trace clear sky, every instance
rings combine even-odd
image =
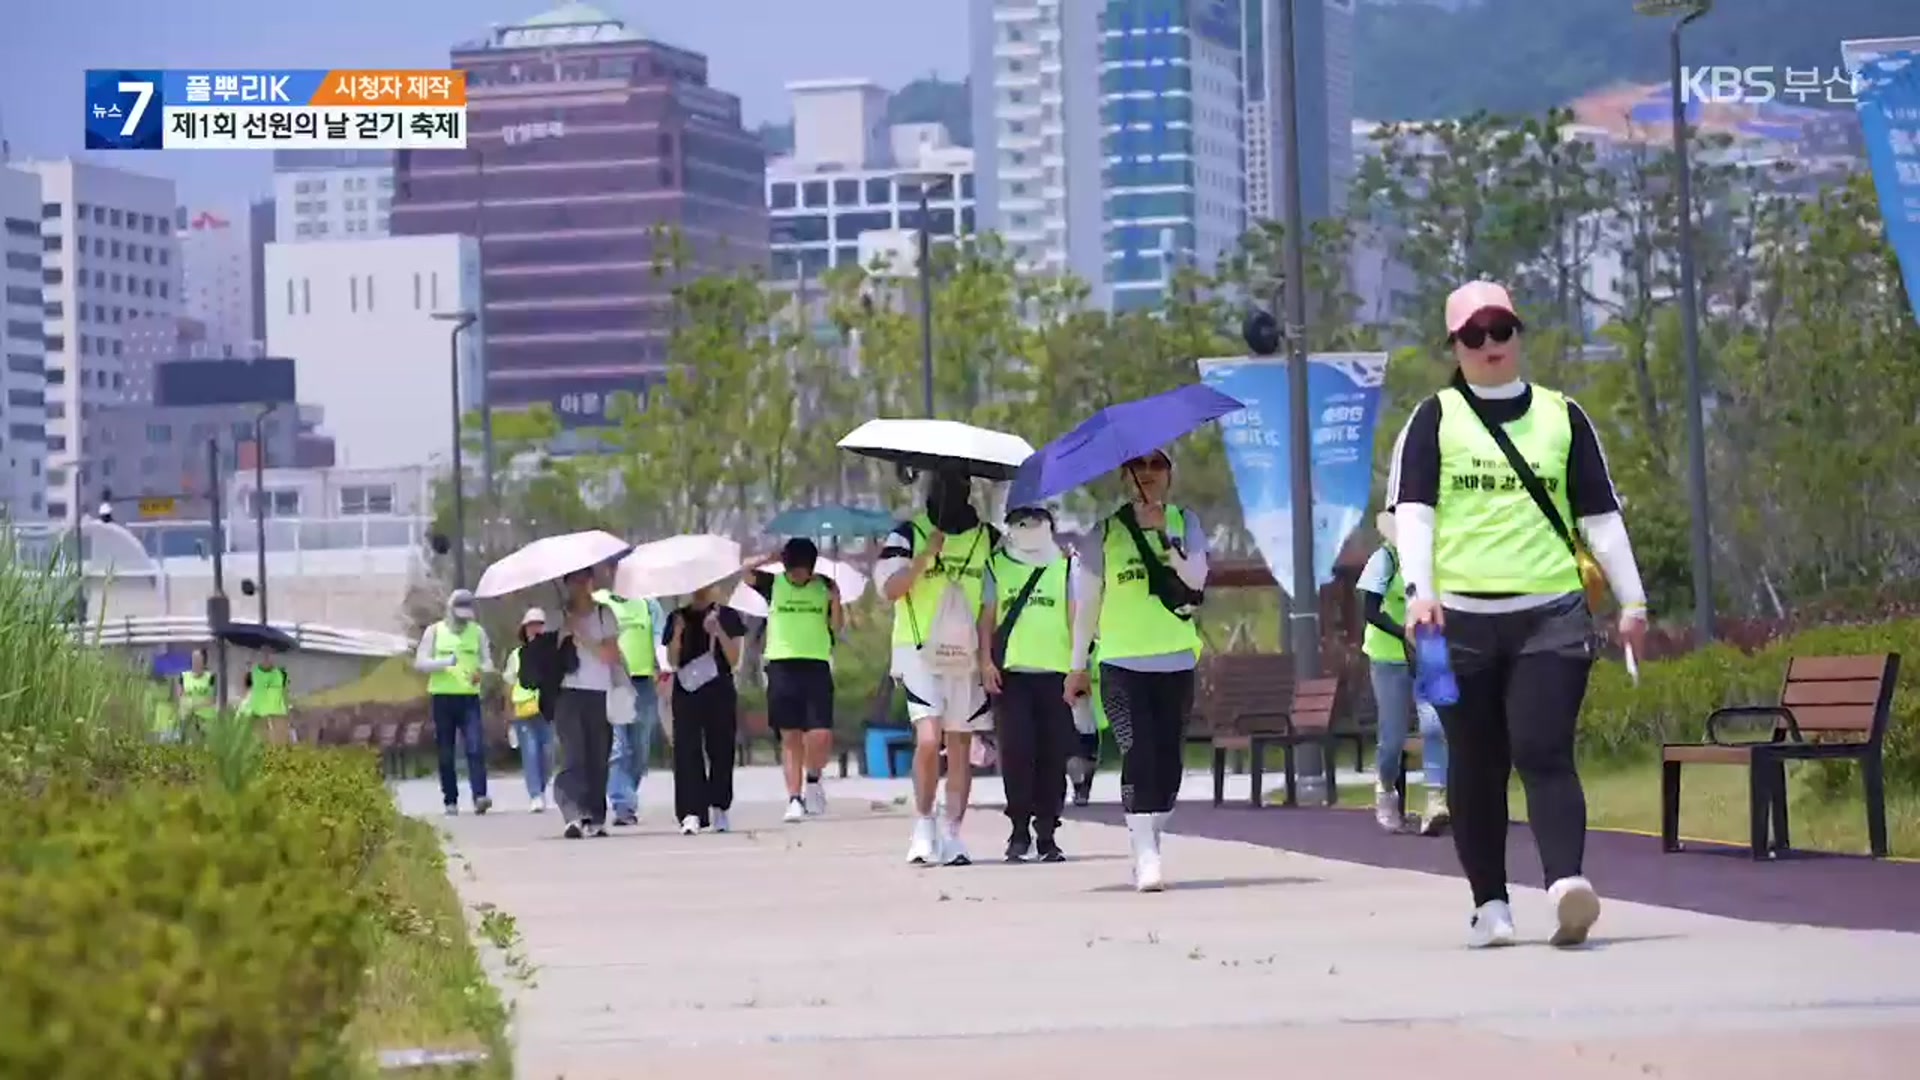
[[[0,21],[0,130],[12,146],[13,160],[80,155],[83,142],[83,72],[89,68],[247,67],[310,68],[445,67],[453,43],[484,37],[491,23],[516,23],[558,5],[556,0],[7,0]],[[959,79],[966,64],[966,0],[592,0],[598,7],[648,36],[708,55],[712,84],[742,97],[749,125],[788,119],[784,83],[801,79],[868,77],[892,88],[931,72]],[[206,151],[94,155],[139,171],[172,177],[189,205],[230,203],[269,193],[270,154]]]

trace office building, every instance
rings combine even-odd
[[[1300,104],[1298,119],[1302,159],[1301,190],[1303,211],[1309,221],[1341,213],[1354,171],[1353,92],[1354,0],[1295,0],[1295,18],[1302,47],[1294,53]],[[1249,221],[1284,220],[1285,211],[1282,62],[1288,39],[1282,26],[1280,0],[1243,0],[1247,211]]]
[[[258,258],[265,242],[254,235],[262,217],[255,206],[242,210],[186,209],[178,234],[182,272],[183,314],[200,326],[199,338],[209,355],[250,356],[264,336],[262,298],[262,267]]]
[[[62,520],[70,516],[82,483],[89,493],[112,483],[90,464],[106,447],[94,445],[87,427],[97,410],[140,401],[138,388],[128,384],[125,354],[129,325],[143,325],[143,320],[172,324],[181,310],[180,267],[174,223],[177,204],[173,182],[105,166],[66,160],[26,165],[42,180],[47,390],[48,515]]]
[[[1101,116],[1101,3],[1096,0],[971,0],[970,61],[980,229],[1000,233],[1017,263],[1027,272],[1074,275],[1093,286],[1097,303],[1105,304],[1106,264],[1102,207],[1103,163]]]
[[[1100,80],[1105,162],[1104,198],[1107,281],[1116,310],[1158,306],[1176,269],[1187,264],[1206,270],[1235,248],[1246,227],[1246,213],[1241,56],[1243,49],[1240,0],[1107,0],[1103,22]]]
[[[468,74],[468,149],[402,154],[397,164],[392,229],[396,236],[463,233],[476,237],[485,254],[487,401],[506,409],[547,402],[571,425],[605,424],[604,405],[617,391],[640,391],[664,369],[674,281],[719,269],[766,266],[765,154],[759,139],[742,127],[739,99],[709,86],[705,56],[644,37],[586,4],[568,3],[516,26],[497,27],[485,41],[455,47],[450,63]],[[660,273],[670,255],[662,241],[668,229],[678,234],[682,263],[671,273]]]
[[[865,265],[860,238],[868,233],[920,228],[920,196],[926,194],[929,233],[938,242],[973,233],[975,226],[975,155],[971,149],[953,145],[944,124],[887,124],[888,92],[868,80],[828,80],[790,83],[787,88],[793,103],[795,140],[793,154],[768,163],[766,185],[771,255],[771,279],[777,283],[802,283],[838,266]]]
[[[290,242],[384,237],[389,234],[389,217],[395,182],[393,152],[385,150],[279,150],[274,153],[273,241]]]
[[[46,356],[43,320],[47,317],[43,289],[42,193],[38,174],[0,166],[0,283],[0,410],[0,515],[9,521],[37,521],[46,518],[45,481],[46,457]]]
[[[300,400],[321,409],[342,466],[383,468],[448,459],[453,429],[452,322],[435,316],[480,310],[478,246],[471,237],[451,235],[276,243],[266,247],[267,353],[294,360]],[[483,326],[474,326],[459,334],[461,410],[473,409],[478,401]]]

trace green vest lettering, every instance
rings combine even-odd
[[[1195,621],[1177,617],[1151,592],[1145,566],[1129,530],[1111,517],[1103,523],[1103,581],[1098,633],[1101,659],[1105,662],[1190,651],[1197,659],[1202,645]],[[1172,536],[1183,536],[1185,531],[1184,513],[1176,506],[1168,505],[1165,511],[1167,533]],[[1168,555],[1156,530],[1145,530],[1149,551],[1164,561]]]
[[[216,696],[214,676],[212,672],[195,673],[189,670],[180,676],[180,707],[185,714],[200,718],[210,717],[215,709]]]
[[[1501,450],[1457,389],[1447,388],[1437,395],[1441,410],[1439,435],[1440,493],[1436,509],[1433,565],[1436,590],[1442,593],[1551,594],[1580,592],[1582,585],[1575,559],[1520,482]],[[1535,385],[1531,405],[1520,419],[1504,426],[1507,436],[1540,479],[1564,522],[1573,523],[1566,487],[1573,430],[1565,396]]]
[[[950,583],[958,583],[976,617],[981,609],[985,570],[991,553],[987,525],[981,524],[966,532],[947,536],[940,555],[932,561],[910,590],[894,606],[893,646],[917,647],[924,643],[941,596]],[[912,520],[913,540],[916,548],[935,530],[930,520],[923,512]]]
[[[287,674],[284,668],[268,669],[254,664],[249,673],[250,682],[246,703],[247,714],[256,717],[282,717],[288,715],[287,688]]]
[[[630,675],[637,677],[652,676],[657,669],[656,643],[650,604],[644,600],[631,600],[618,597],[607,590],[600,590],[593,595],[596,601],[613,609],[618,625],[618,645]]]
[[[787,660],[830,660],[832,651],[833,637],[830,619],[830,593],[826,579],[816,574],[804,586],[792,583],[784,571],[774,574],[768,617],[764,658],[768,661]]]
[[[1068,559],[1063,555],[1040,567],[1024,563],[1003,553],[995,555],[992,564],[997,616],[1003,625],[1014,603],[1037,568],[1041,575],[1014,623],[1008,638],[1003,664],[1005,670],[1068,672],[1072,658],[1072,635],[1068,599]]]
[[[428,682],[428,692],[432,695],[470,696],[480,694],[477,676],[481,666],[481,628],[477,622],[469,620],[461,630],[455,631],[444,621],[436,623],[428,631],[433,637],[432,655],[437,658],[453,658],[454,666],[431,672]]]
[[[1374,662],[1404,664],[1408,662],[1405,642],[1372,623],[1366,623],[1362,651]],[[1383,547],[1393,564],[1393,571],[1382,598],[1382,612],[1393,622],[1404,626],[1407,602],[1397,554],[1391,547]]]

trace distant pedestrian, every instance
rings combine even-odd
[[[530,798],[529,813],[541,813],[546,809],[546,792],[552,767],[554,743],[551,712],[554,704],[553,693],[543,694],[537,686],[529,687],[522,683],[522,652],[529,642],[545,631],[546,616],[541,608],[530,608],[524,613],[517,635],[519,643],[507,656],[503,673],[510,718],[510,742],[519,751],[523,767],[523,778]]]
[[[276,648],[267,645],[260,650],[256,661],[242,677],[246,691],[239,710],[239,714],[259,724],[263,740],[270,744],[285,745],[294,742],[290,721],[290,690],[288,672],[278,661]]]
[[[594,571],[590,569],[573,572],[561,580],[565,601],[556,631],[554,662],[561,673],[553,723],[561,748],[562,766],[553,783],[554,796],[566,821],[564,835],[570,839],[606,836],[609,773],[613,736],[608,717],[608,698],[616,682],[628,679],[618,640],[619,628],[614,613],[594,599]]]
[[[593,598],[615,615],[619,629],[619,647],[631,689],[631,712],[624,708],[629,696],[620,692],[609,696],[609,721],[614,731],[607,784],[614,826],[631,826],[639,823],[640,787],[649,770],[655,738],[660,728],[659,699],[653,684],[658,671],[657,649],[666,612],[655,599],[634,600],[619,596],[608,589],[598,589]]]
[[[724,593],[718,585],[694,593],[687,604],[668,615],[665,628],[668,658],[673,671],[672,703],[675,810],[683,834],[691,835],[709,827],[717,832],[728,832],[733,793],[733,774],[738,725],[738,699],[734,679],[747,629],[739,614],[720,603]]]
[[[481,699],[483,676],[493,671],[489,641],[475,615],[474,596],[468,589],[455,589],[447,600],[445,617],[425,629],[416,651],[414,669],[428,675],[428,696],[434,729],[444,813],[450,816],[459,813],[456,742],[464,749],[474,813],[485,814],[491,806],[487,788],[484,720]]]
[[[779,740],[788,796],[785,821],[795,822],[825,813],[826,799],[822,777],[833,742],[835,684],[832,666],[832,648],[845,619],[836,585],[830,577],[817,573],[818,547],[811,539],[792,538],[783,546],[780,558],[782,570],[777,574],[752,569],[748,584],[769,603],[764,652],[769,723]]]
[[[181,674],[175,688],[183,737],[192,740],[200,738],[211,726],[217,714],[217,675],[209,669],[208,654],[206,648],[196,648],[192,653],[189,670]]]
[[[1409,720],[1417,716],[1422,743],[1421,764],[1427,795],[1421,831],[1432,836],[1444,830],[1450,819],[1446,797],[1447,746],[1439,715],[1432,703],[1416,699],[1410,657],[1411,648],[1404,624],[1407,602],[1394,539],[1397,533],[1391,511],[1380,513],[1376,523],[1384,541],[1367,561],[1357,584],[1366,624],[1362,650],[1368,658],[1377,715],[1375,810],[1377,823],[1386,831],[1399,832],[1404,826],[1406,809],[1398,798]]]

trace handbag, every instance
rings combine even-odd
[[[1501,451],[1522,485],[1557,535],[1573,555],[1589,607],[1596,609],[1609,597],[1611,591],[1603,568],[1571,530],[1552,501],[1542,481],[1522,456],[1502,425],[1489,419],[1480,401],[1467,389],[1458,389],[1459,393]]]
[[[719,669],[717,661],[713,653],[709,651],[683,665],[676,671],[675,676],[682,690],[691,693],[695,692],[710,684],[719,677]]]

